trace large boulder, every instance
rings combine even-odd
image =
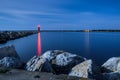
[[[59,74],[68,74],[74,66],[86,60],[87,59],[80,56],[70,53],[66,52],[62,52],[64,53],[57,55],[55,59],[52,60],[52,66],[56,73]]]
[[[78,64],[86,60],[85,58],[81,57],[71,53],[66,52],[59,50],[51,50],[53,51],[48,51],[43,54],[43,55],[39,57],[40,56],[34,56],[31,60],[27,62],[26,69],[30,71],[43,71],[55,73],[59,74],[63,73],[61,74],[68,74],[72,68],[73,67]]]
[[[102,68],[103,76],[104,76],[106,80],[120,80],[120,57],[113,57],[111,58],[105,62],[102,66]]]
[[[120,57],[113,57],[111,58],[105,62],[102,66],[103,72],[111,72],[120,71]]]
[[[0,59],[4,58],[5,57],[14,57],[19,58],[19,57],[16,51],[14,46],[12,45],[7,45],[9,46],[1,47],[0,48]]]
[[[75,76],[79,77],[88,78],[88,75],[91,74],[92,74],[92,60],[87,60],[79,64],[72,68],[71,73],[70,71],[69,76]]]
[[[17,53],[14,46],[13,45],[10,45],[2,47],[0,49],[0,68],[8,68],[6,69],[15,68],[23,68],[23,62],[21,62],[20,58]]]
[[[94,65],[92,60],[87,60],[79,64],[72,68],[71,73],[70,71],[69,76],[73,76],[85,78],[90,78],[98,80],[103,80],[103,78],[100,72],[99,66],[98,68],[95,64]]]
[[[42,56],[36,56],[36,55],[28,61],[26,65],[26,69],[29,71],[41,71],[42,65],[47,62],[47,63],[51,61],[53,59],[59,54],[64,51],[54,50],[53,51],[49,51],[45,52]]]
[[[77,55],[73,54],[67,52],[63,52],[62,54],[57,55],[55,59],[52,59],[56,61],[55,62],[54,64],[61,66],[65,66],[68,65],[72,60],[73,62],[74,57],[77,57],[75,56]],[[81,60],[84,61],[84,58]]]
[[[13,57],[4,57],[4,58],[0,60],[0,68],[5,68],[9,69],[14,68],[21,68],[23,64],[20,60],[20,59]]]

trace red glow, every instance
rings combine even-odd
[[[40,31],[40,25],[38,25],[38,56],[41,56],[42,52],[41,42]]]

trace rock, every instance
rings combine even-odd
[[[120,57],[113,57],[111,58],[102,65],[103,72],[111,72],[120,71]]]
[[[56,57],[58,55],[64,52],[60,50],[52,50],[50,51],[46,51],[48,52],[43,53],[42,58],[47,59],[49,61],[50,61]]]
[[[74,57],[78,56],[77,55],[66,52],[63,53],[58,55],[57,54],[55,61],[56,59],[56,63],[53,63],[60,66],[64,66],[68,65],[72,60],[73,62]],[[84,61],[84,57],[83,60],[81,61]]]
[[[77,55],[66,52],[59,50],[52,50],[54,51],[49,51],[45,52],[42,56],[38,57],[40,56],[34,56],[31,60],[27,62],[26,69],[29,71],[43,71],[50,72],[58,74],[68,74],[72,68],[73,67],[77,64],[78,64],[86,60],[85,58],[78,56]]]
[[[56,73],[59,74],[68,74],[74,66],[86,60],[85,58],[78,56],[77,55],[66,52],[62,52],[64,53],[57,55],[55,59],[52,60],[52,66]],[[54,64],[53,62],[54,60]]]
[[[37,56],[34,56],[31,60],[27,62],[26,67],[27,70],[30,71],[41,71],[42,66],[45,61],[45,59],[41,57]]]
[[[31,31],[0,31],[0,43],[4,43],[8,41],[8,40],[12,40],[22,37],[30,35],[37,33],[37,31],[33,30],[29,30]]]
[[[10,46],[1,47],[0,50],[0,68],[10,68],[8,69],[15,68],[22,68],[23,66],[23,64],[20,59],[16,51],[14,46],[12,45],[8,45]]]
[[[113,57],[111,58],[105,62],[102,66],[102,70],[104,78],[107,80],[120,80],[120,57]]]
[[[105,79],[106,80],[120,80],[120,73],[118,72],[112,72],[108,73],[103,73],[103,75]]]
[[[11,69],[12,68],[21,68],[22,64],[22,63],[18,58],[12,57],[4,57],[4,58],[0,60],[0,67]]]
[[[52,67],[52,65],[47,59],[45,63],[43,63],[41,71],[44,72],[50,72],[56,74],[56,73]]]
[[[92,60],[87,60],[73,67],[70,73],[69,72],[69,76],[73,76],[85,78],[91,78],[97,80],[103,80],[103,78],[100,72],[100,70],[97,66],[93,64]]]
[[[79,77],[88,78],[89,73],[92,74],[92,60],[87,60],[79,64],[72,68],[71,73],[70,71],[69,76],[75,76]]]
[[[19,57],[16,51],[14,46],[12,45],[8,45],[10,46],[1,47],[0,50],[0,59],[4,58],[5,57],[14,57],[19,58]]]

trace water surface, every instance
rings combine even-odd
[[[48,50],[62,50],[70,52],[85,57],[89,59],[92,59],[95,63],[99,65],[104,63],[105,61],[111,57],[113,57],[120,56],[120,33],[118,32],[41,32],[42,50],[42,52],[44,52]],[[22,60],[26,62],[27,61],[36,54],[37,54],[37,34],[36,34],[34,35],[33,35],[26,37],[10,41],[9,41],[5,44],[0,44],[0,46],[3,46],[11,44],[15,45],[15,47],[18,53]]]

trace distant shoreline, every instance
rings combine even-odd
[[[41,32],[120,32],[120,30],[41,30]]]
[[[39,30],[42,32],[120,32],[120,30],[105,30],[99,29],[101,30]],[[3,32],[7,32],[5,31],[10,32],[15,32],[13,31],[18,32],[16,31],[20,32],[24,32],[22,31],[27,32],[37,32],[37,30],[4,30],[2,31],[1,29],[0,33]]]
[[[5,43],[9,40],[13,40],[16,39],[27,36],[34,34],[35,34],[39,31],[35,30],[9,30],[11,31],[5,30],[7,31],[3,30],[5,31],[0,31],[0,43]],[[120,30],[40,30],[40,32],[120,32]]]
[[[7,41],[16,39],[20,38],[34,34],[38,33],[36,32],[38,31],[34,31],[30,30],[31,31],[0,31],[0,43],[6,43]]]

